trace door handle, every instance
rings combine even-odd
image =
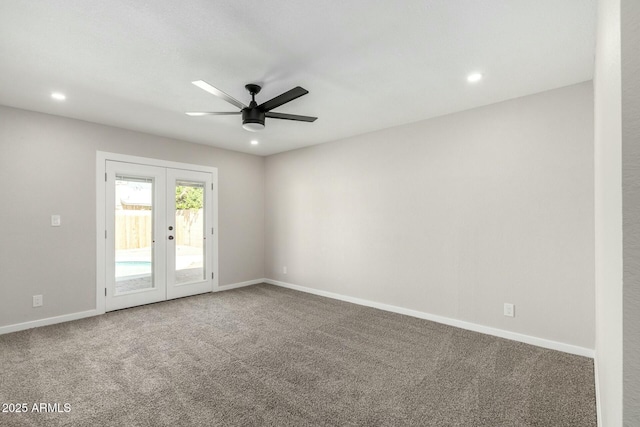
[[[168,237],[169,240],[173,240],[175,238],[171,235],[169,236]]]

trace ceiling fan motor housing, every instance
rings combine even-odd
[[[258,131],[264,128],[265,124],[265,112],[258,108],[255,99],[255,95],[259,93],[261,89],[260,85],[252,84],[248,84],[244,86],[248,90],[252,97],[252,101],[250,102],[249,107],[242,110],[243,128],[250,131]]]
[[[254,100],[250,104],[249,108],[243,108],[242,113],[243,125],[250,123],[260,124],[260,125],[264,126],[265,122],[265,112],[260,110]]]

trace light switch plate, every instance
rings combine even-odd
[[[52,215],[51,218],[51,226],[57,227],[61,225],[61,219],[60,215]]]
[[[515,309],[514,304],[508,303],[504,303],[504,316],[510,317],[514,317],[515,315]]]

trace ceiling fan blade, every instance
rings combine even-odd
[[[261,110],[267,112],[280,106],[291,101],[309,93],[308,91],[298,86],[270,100],[265,102],[257,107]]]
[[[247,108],[247,106],[241,102],[237,100],[220,90],[205,82],[201,80],[191,82],[198,87],[224,100],[241,109]]]
[[[309,122],[313,122],[318,119],[315,117],[296,115],[283,113],[267,112],[265,115],[266,117],[273,118],[288,120],[299,121]]]
[[[239,112],[186,112],[185,114],[189,115],[190,116],[196,116],[217,115],[237,115],[241,114],[240,110]]]

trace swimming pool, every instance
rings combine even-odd
[[[149,261],[116,261],[115,270],[115,276],[119,278],[120,277],[147,275],[151,275],[152,263]]]

